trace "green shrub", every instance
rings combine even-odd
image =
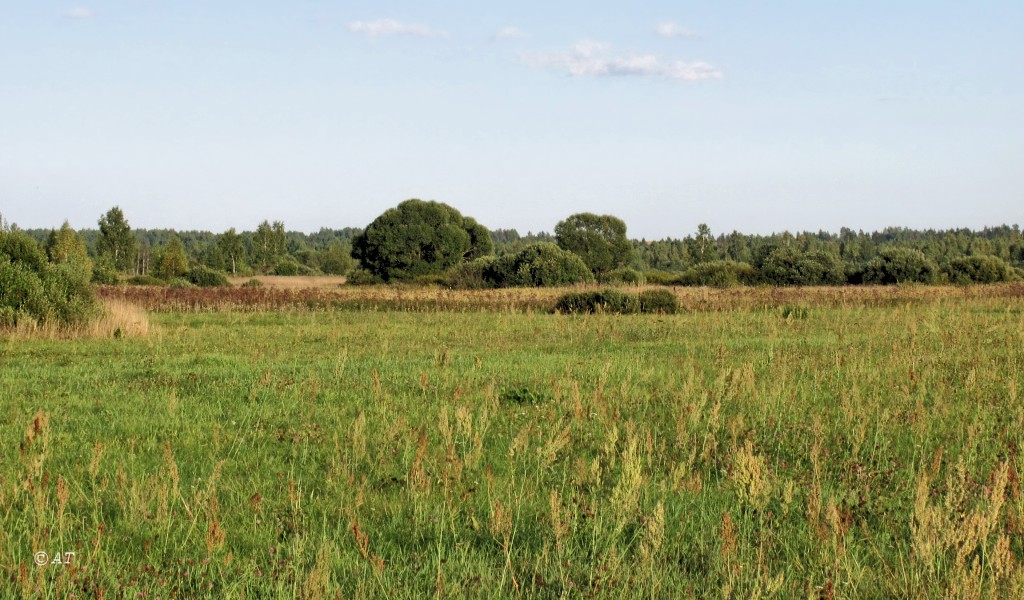
[[[171,289],[193,288],[197,287],[195,285],[186,279],[182,278],[175,278],[170,280],[168,284]]]
[[[35,239],[20,231],[0,231],[0,255],[6,255],[8,263],[21,265],[30,272],[41,274],[49,263],[46,255]]]
[[[681,277],[679,274],[658,270],[648,270],[643,273],[646,283],[650,285],[661,285],[666,286],[679,285],[681,282]]]
[[[346,277],[346,283],[350,285],[374,285],[384,283],[383,279],[364,269],[359,268],[353,271]]]
[[[907,283],[934,283],[939,272],[937,266],[920,251],[915,249],[899,247],[888,247],[882,249],[877,256],[866,265],[863,275],[863,282],[867,284],[881,284],[885,285]]]
[[[707,286],[719,288],[725,288],[753,284],[756,278],[756,274],[753,266],[747,263],[736,262],[728,260],[720,260],[700,263],[687,270],[679,279],[683,285],[694,286]]]
[[[449,286],[456,289],[485,289],[494,287],[494,283],[486,278],[485,274],[492,265],[495,260],[494,256],[484,256],[468,262],[463,263],[456,267],[446,275]]]
[[[945,270],[951,283],[963,285],[973,283],[992,283],[1016,280],[1016,276],[1012,268],[999,257],[988,255],[977,255],[957,258],[951,261]]]
[[[555,310],[564,313],[605,313],[632,314],[640,312],[640,301],[638,296],[617,290],[605,290],[589,292],[571,292],[563,295],[555,305]]]
[[[167,282],[151,275],[146,274],[144,275],[139,275],[131,277],[126,280],[126,283],[130,285],[145,286],[166,286]]]
[[[804,252],[788,247],[779,247],[772,251],[764,260],[760,268],[760,277],[763,282],[777,286],[798,286],[839,285],[847,282],[846,267],[838,256],[822,251]]]
[[[450,283],[449,277],[445,274],[437,273],[439,274],[428,274],[416,276],[398,283],[402,285],[408,284],[413,286],[430,287],[449,287]]]
[[[637,286],[646,284],[646,278],[644,273],[631,268],[621,268],[609,272],[602,275],[599,279],[602,283],[608,284],[631,285]]]
[[[527,246],[513,255],[505,255],[496,259],[484,268],[483,277],[495,287],[540,287],[570,285],[593,282],[593,274],[580,257],[551,243],[542,242]]]
[[[271,271],[272,275],[285,276],[292,276],[299,275],[302,265],[294,258],[290,256],[286,256],[277,262]]]
[[[63,326],[76,325],[86,321],[97,313],[97,305],[89,287],[89,272],[73,262],[50,263],[35,240],[21,232],[0,230],[0,318],[7,327],[25,321],[30,321],[40,324],[52,323]]]
[[[202,265],[196,265],[185,274],[185,278],[193,284],[199,287],[231,287],[225,274],[208,268]]]
[[[42,280],[39,273],[32,269],[29,263],[12,262],[10,257],[4,254],[0,254],[0,306],[6,309],[5,318],[11,320],[9,324],[13,325],[27,317],[37,321],[43,321],[50,316],[50,310],[44,293]]]
[[[49,317],[64,325],[75,325],[83,323],[97,315],[100,311],[89,287],[90,273],[85,271],[78,265],[71,263],[52,264],[44,271],[42,279],[44,295],[49,306]]]
[[[644,290],[639,295],[640,312],[645,313],[653,313],[674,314],[678,312],[679,308],[678,298],[669,290]]]
[[[243,283],[240,287],[245,288],[256,288],[263,287],[264,284],[259,280],[254,278],[247,281]]]
[[[117,270],[112,260],[109,256],[103,256],[98,259],[93,268],[91,282],[103,285],[118,285],[121,281]]]

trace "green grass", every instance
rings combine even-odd
[[[797,319],[777,309],[637,316],[504,313],[291,312],[154,314],[148,338],[0,341],[0,595],[14,597],[270,597],[707,597],[857,597],[1014,596],[1024,589],[1024,501],[1020,492],[1024,323],[1020,298],[950,298],[932,303],[882,308],[805,308]],[[36,567],[33,553],[76,551],[72,565]]]

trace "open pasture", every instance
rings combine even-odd
[[[283,598],[566,597],[1020,597],[1024,587],[1024,498],[1019,487],[1024,437],[1024,305],[1018,288],[755,290],[681,290],[682,315],[547,315],[541,300],[487,307],[465,300],[464,310],[336,310],[302,301],[245,305],[232,299],[190,305],[178,296],[195,290],[113,288],[153,311],[147,336],[112,339],[0,339],[0,586],[7,597]],[[76,554],[67,565],[33,563],[38,552]],[[474,298],[474,294],[411,289],[414,298]],[[331,293],[340,299],[385,292],[355,288]]]

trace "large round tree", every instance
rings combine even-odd
[[[557,224],[555,228],[556,239],[558,246],[580,256],[590,269],[597,275],[629,264],[632,248],[626,234],[626,225],[622,220],[610,215],[598,215],[590,213],[578,213]]]
[[[443,272],[465,261],[491,254],[493,247],[488,230],[473,219],[462,215],[455,209],[443,203],[410,199],[383,213],[362,232],[353,239],[353,256],[361,262],[363,268],[386,281],[400,280]]]

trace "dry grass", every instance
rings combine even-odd
[[[267,276],[261,275],[253,277],[228,277],[229,282],[234,286],[239,286],[252,279],[257,279],[266,287],[277,289],[305,289],[336,288],[346,282],[346,278],[339,276]]]
[[[99,287],[99,295],[104,298],[124,300],[152,311],[230,311],[321,310],[327,309],[478,312],[483,311],[548,311],[566,292],[600,288],[608,286],[585,286],[570,288],[518,288],[487,290],[449,290],[441,287],[381,286],[344,286],[333,288],[219,288]],[[748,287],[721,289],[702,287],[669,287],[679,300],[681,310],[688,312],[771,309],[788,306],[843,308],[852,307],[880,307],[973,299],[1024,298],[1024,283],[979,286],[853,286],[790,288]],[[323,278],[286,278],[298,280]]]
[[[50,324],[40,325],[33,322],[21,322],[15,327],[7,331],[6,337],[17,340],[38,339],[69,339],[127,337],[144,337],[150,333],[150,324],[146,311],[134,304],[117,298],[102,298],[102,315],[82,326],[67,327]]]

